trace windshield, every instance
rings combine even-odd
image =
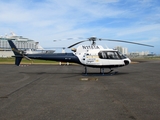
[[[122,59],[126,58],[126,56],[122,54],[122,53],[118,51],[118,53],[121,58]]]

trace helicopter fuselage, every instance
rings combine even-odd
[[[79,64],[90,67],[105,68],[110,68],[121,67],[127,65],[131,62],[131,60],[116,50],[110,49],[90,49],[84,52],[77,52],[79,51],[72,53],[54,53],[32,54],[26,54],[24,55],[32,59],[50,60],[57,61],[67,62],[71,62]]]
[[[116,50],[110,49],[105,49],[101,46],[84,46],[80,46],[76,49],[74,49],[73,53],[58,53],[48,52],[44,53],[28,54],[23,51],[18,50],[15,45],[11,40],[8,40],[9,43],[16,57],[15,62],[15,63],[18,67],[23,57],[29,60],[34,59],[49,60],[54,61],[58,61],[71,62],[83,65],[85,66],[101,68],[110,68],[121,67],[127,65],[131,62],[130,59],[125,56]]]
[[[129,64],[130,62],[131,64],[131,60],[116,50],[110,49],[100,49],[96,50],[89,50],[86,52],[82,53],[78,53],[76,54],[79,59],[82,65],[83,64],[85,66],[93,67],[102,68],[110,68],[121,67]]]

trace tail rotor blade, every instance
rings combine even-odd
[[[25,58],[26,58],[26,59],[31,61],[32,60],[28,57],[26,56],[22,56]]]

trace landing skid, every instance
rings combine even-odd
[[[117,74],[118,72],[113,70],[113,68],[112,70],[111,67],[109,72],[104,72],[104,68],[100,68],[100,73],[87,73],[87,67],[85,65],[85,70],[84,75],[95,75],[108,76]]]

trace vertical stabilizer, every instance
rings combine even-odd
[[[12,50],[15,55],[21,55],[20,52],[15,45],[12,40],[8,40],[8,42]]]
[[[20,52],[15,45],[12,40],[8,40],[8,42],[15,56],[15,65],[19,66],[23,57],[23,56]]]
[[[23,57],[16,57],[15,60],[15,65],[19,66],[21,62],[22,58]]]

